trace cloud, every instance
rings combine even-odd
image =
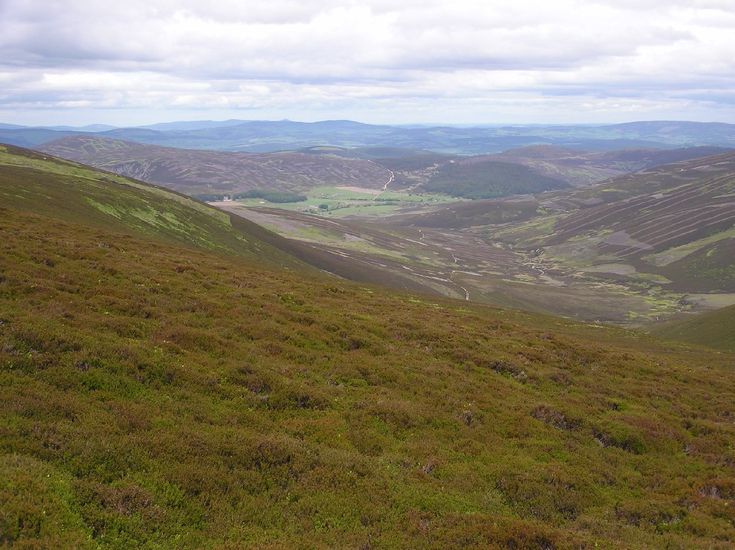
[[[367,113],[370,118],[398,117],[397,123],[441,112],[459,122],[510,121],[515,115],[540,120],[614,119],[632,112],[647,118],[661,116],[735,118],[727,109],[735,83],[735,17],[730,0],[539,0],[373,1],[293,0],[248,1],[132,0],[114,3],[78,0],[55,3],[36,0],[0,0],[0,112],[20,117],[59,109],[63,116],[74,117],[74,109],[127,111],[160,119],[173,110],[216,110],[235,114],[239,109],[298,118]]]

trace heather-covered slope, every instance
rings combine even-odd
[[[525,221],[492,231],[493,236],[517,246],[536,250],[551,262],[556,259],[580,270],[618,275],[653,279],[669,288],[682,292],[705,293],[735,293],[735,153],[727,153],[649,169],[617,178],[591,188],[550,195],[539,200],[537,215]]]
[[[93,136],[72,136],[45,144],[41,149],[49,154],[94,166],[120,174],[163,186],[191,195],[235,194],[258,189],[271,191],[298,192],[319,186],[330,185],[356,186],[381,189],[390,177],[390,171],[369,160],[347,158],[330,155],[315,155],[293,152],[279,152],[259,154],[180,149],[135,143]]]
[[[108,227],[82,217],[62,219],[3,202],[0,213],[0,497],[0,532],[4,543],[45,547],[439,547],[730,547],[735,539],[735,499],[732,400],[735,378],[731,355],[679,348],[673,351],[646,337],[602,327],[359,286],[264,264],[251,255],[230,256],[123,228],[138,219],[127,211]],[[82,191],[67,203],[86,200]],[[22,196],[22,183],[9,188]]]

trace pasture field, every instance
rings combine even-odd
[[[322,186],[303,192],[308,198],[304,201],[274,204],[261,199],[241,199],[236,202],[246,206],[271,207],[335,218],[354,217],[378,217],[397,213],[408,210],[413,211],[421,208],[457,201],[447,195],[428,193],[413,193],[387,190],[387,191],[364,189],[352,186]]]

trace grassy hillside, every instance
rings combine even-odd
[[[653,329],[653,333],[663,338],[691,343],[735,352],[735,305],[681,320],[667,323]]]
[[[233,224],[232,217],[228,214],[179,194],[130,179],[99,171],[86,166],[49,157],[23,149],[0,145],[0,194],[3,206],[29,211],[70,221],[80,221],[84,223],[188,245],[221,253],[251,258],[276,265],[306,267],[293,257],[264,240],[259,227],[240,220]]]
[[[257,154],[180,149],[148,145],[94,136],[73,136],[45,144],[40,150],[56,156],[91,165],[123,175],[167,187],[190,195],[207,194],[233,194],[256,189],[274,191],[301,191],[324,185],[360,186],[381,189],[391,174],[388,170],[369,160],[290,152],[281,152]]]
[[[735,455],[731,403],[735,380],[731,356],[668,346],[623,331],[365,287],[267,266],[244,254],[230,257],[138,231],[139,219],[129,212],[108,226],[82,216],[52,217],[55,195],[25,198],[23,182],[5,187],[0,214],[0,519],[2,544],[57,548],[397,547],[730,547],[735,541]],[[87,214],[86,187],[65,200]]]

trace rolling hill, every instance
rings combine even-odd
[[[31,148],[35,147],[47,142],[68,136],[77,134],[78,132],[54,130],[42,128],[28,128],[23,127],[19,128],[0,128],[0,143],[10,144],[15,146]]]
[[[226,216],[179,195],[77,165],[6,147],[1,153],[0,278],[0,527],[3,545],[52,548],[351,547],[485,548],[490,547],[730,547],[735,540],[735,502],[732,397],[735,380],[731,355],[662,344],[646,336],[610,328],[348,283],[303,269],[252,237],[238,246]]]
[[[681,341],[710,347],[735,352],[735,305],[663,324],[652,329],[653,333],[662,338]]]
[[[496,155],[488,156],[487,159],[522,164],[544,176],[561,180],[575,187],[583,187],[625,174],[659,166],[713,155],[727,153],[728,149],[716,147],[690,147],[674,149],[624,149],[613,151],[586,151],[546,145],[540,145],[510,150]]]
[[[324,185],[354,186],[380,189],[390,177],[390,171],[371,161],[357,159],[290,152],[255,154],[179,149],[147,145],[104,138],[85,136],[71,136],[47,144],[39,149],[56,156],[91,165],[120,174],[160,185],[191,195],[229,195],[255,190],[297,192]]]
[[[544,258],[559,260],[580,270],[604,274],[610,277],[651,278],[673,290],[697,293],[734,293],[735,286],[735,153],[726,153],[645,170],[610,180],[600,185],[567,193],[552,194],[539,200],[537,214],[524,221],[491,231],[492,237],[528,249],[537,249]]]
[[[469,159],[453,160],[439,166],[432,174],[428,181],[418,188],[431,192],[443,193],[470,199],[484,199],[519,194],[533,194],[545,191],[565,188],[569,185],[561,180],[542,175],[521,164],[485,159],[481,157],[473,157]]]
[[[10,146],[0,146],[0,194],[3,206],[36,213],[71,222],[82,222],[105,229],[132,232],[137,235],[244,258],[258,258],[285,267],[305,266],[280,249],[269,244],[260,237],[261,228],[253,224],[242,223],[230,215],[182,195],[144,183],[101,171],[79,164],[49,157],[39,153]]]
[[[621,175],[660,165],[729,152],[727,149],[712,147],[697,147],[661,150],[651,149],[627,149],[601,152],[577,150],[547,145],[540,145],[511,149],[500,154],[465,157],[438,158],[427,155],[412,155],[407,158],[417,163],[414,167],[407,162],[376,159],[376,162],[389,166],[396,165],[398,182],[401,177],[417,183],[412,189],[449,192],[468,198],[483,199],[506,196],[512,194],[532,194],[571,186],[584,187]]]

